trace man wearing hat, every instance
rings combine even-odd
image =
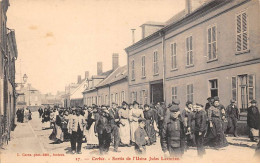
[[[146,152],[146,144],[149,138],[148,137],[146,132],[144,128],[145,128],[145,125],[146,119],[142,118],[139,118],[138,121],[138,125],[139,125],[137,129],[136,129],[134,133],[135,141],[135,150],[136,154],[141,155],[141,154],[145,154]]]
[[[228,134],[233,127],[233,133],[232,133],[235,137],[239,136],[237,134],[237,122],[239,118],[239,111],[236,105],[236,103],[233,99],[231,100],[230,101],[230,105],[227,106],[226,111],[227,118],[228,120],[227,132]]]
[[[119,116],[118,112],[117,105],[114,101],[112,104],[112,108],[110,110],[109,108],[109,113],[111,117],[111,121],[109,122],[111,122],[112,132],[112,137],[114,144],[114,152],[121,152],[118,149],[120,141],[119,130],[119,124],[120,124],[119,120]]]
[[[206,132],[207,126],[207,116],[206,112],[203,108],[203,105],[199,103],[196,103],[197,109],[196,107],[195,120],[195,136],[196,144],[197,148],[198,156],[201,157],[205,154],[204,143],[204,136]]]
[[[161,144],[162,146],[162,150],[166,156],[168,155],[176,157],[181,157],[183,153],[183,145],[182,141],[185,137],[184,129],[184,125],[180,114],[179,107],[178,105],[174,104],[168,109],[169,111],[169,119],[163,123],[162,135],[161,140],[162,138]]]
[[[259,136],[259,130],[260,116],[258,108],[256,105],[256,100],[253,100],[249,103],[251,103],[251,105],[248,109],[247,118],[247,123],[249,127],[250,130],[249,135],[250,140],[254,142],[257,142],[257,140]]]
[[[109,112],[104,104],[101,107],[101,111],[95,124],[95,129],[94,127],[95,132],[98,137],[99,145],[100,154],[103,155],[103,154],[108,152],[109,150],[111,139],[111,133],[112,129],[111,126],[111,122],[110,122],[112,118],[109,113]]]
[[[83,136],[83,131],[85,127],[86,123],[85,119],[84,118],[81,114],[81,109],[76,109],[76,115],[72,115],[69,120],[68,131],[71,135],[71,146],[72,152],[74,155],[76,151],[79,154],[81,154],[81,148]],[[76,148],[76,144],[77,142],[77,146]]]

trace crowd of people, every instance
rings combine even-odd
[[[205,153],[205,146],[209,146],[218,149],[229,146],[226,138],[227,134],[231,134],[236,137],[238,136],[237,129],[237,122],[239,118],[239,110],[236,105],[235,101],[231,100],[229,105],[225,107],[221,104],[218,97],[210,97],[205,105],[198,103],[186,102],[186,106],[184,110],[180,110],[180,101],[175,99],[167,106],[163,103],[141,105],[135,101],[131,105],[124,101],[120,107],[116,103],[112,103],[111,107],[106,105],[98,106],[94,104],[91,106],[86,106],[74,108],[59,108],[59,107],[39,109],[39,117],[42,118],[43,129],[52,128],[53,130],[49,138],[57,143],[61,143],[64,141],[70,141],[71,145],[71,150],[74,155],[76,153],[81,154],[82,141],[87,142],[87,148],[98,148],[101,155],[109,152],[109,148],[112,144],[114,152],[120,152],[120,147],[134,147],[136,154],[146,154],[146,147],[155,144],[159,139],[162,150],[166,156],[175,156],[180,157],[191,147],[197,147],[198,156],[202,157]],[[256,101],[252,99],[251,104],[248,110],[248,115],[247,120],[250,131],[249,138],[253,141],[258,141],[259,137],[259,128],[260,118],[259,111],[256,105]]]
[[[25,108],[18,108],[16,112],[17,120],[17,122],[23,123],[25,122],[29,122],[27,121],[32,120],[32,116],[30,115],[32,115],[31,110],[27,107]]]

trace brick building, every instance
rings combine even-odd
[[[194,102],[205,103],[208,96],[219,96],[222,104],[228,106],[230,99],[236,100],[242,113],[248,108],[250,100],[255,99],[260,103],[260,76],[257,72],[260,68],[259,25],[259,1],[255,0],[230,0],[226,1],[212,0],[206,2],[192,11],[191,2],[187,0],[185,9],[167,21],[162,28],[151,34],[145,34],[148,32],[143,32],[144,35],[142,39],[125,49],[127,54],[129,77],[129,97],[131,102],[135,100],[141,103],[162,102],[171,103],[172,99],[176,98],[180,99],[182,109],[188,99]],[[146,31],[146,29],[143,25],[141,30]],[[157,23],[154,28],[159,28]],[[151,28],[151,24],[149,24],[149,32]]]

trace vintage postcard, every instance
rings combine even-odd
[[[0,163],[260,163],[260,145],[259,140],[260,118],[259,106],[260,100],[260,0],[255,0],[0,0],[0,44],[1,48],[0,63]]]

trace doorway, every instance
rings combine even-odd
[[[155,103],[153,104],[160,102],[164,102],[164,98],[163,95],[164,97],[163,90],[163,82],[161,81],[156,83],[151,83],[150,86],[151,84],[150,88],[151,86],[151,94],[150,92],[151,96],[151,103]]]

